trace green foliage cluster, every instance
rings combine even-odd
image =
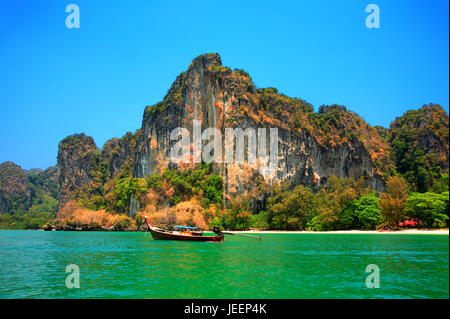
[[[213,64],[208,67],[209,70],[214,73],[215,76],[219,82],[220,83],[221,83],[226,79],[228,78],[229,79],[233,72],[231,69],[232,68],[227,67],[217,64]]]
[[[387,194],[383,194],[382,199],[374,192],[365,187],[362,179],[356,180],[349,178],[330,178],[327,188],[323,188],[315,194],[309,189],[300,185],[292,190],[288,190],[288,184],[284,183],[273,188],[271,196],[268,201],[268,224],[271,229],[293,230],[304,229],[324,231],[329,230],[343,230],[354,229],[373,230],[380,226],[386,226],[398,228],[398,223],[406,219],[417,218],[420,227],[437,228],[448,227],[449,219],[449,196],[448,175],[444,174],[441,178],[441,182],[435,187],[442,192],[438,193],[433,192],[421,193],[413,192],[408,195],[406,184],[394,182],[388,184]],[[250,227],[254,227],[250,222]]]
[[[404,220],[413,218],[419,222],[418,227],[437,228],[441,228],[448,227],[449,221],[449,193],[448,174],[442,174],[439,182],[435,184],[435,191],[429,191],[424,193],[412,192],[408,194],[408,186],[404,178],[395,176],[388,181],[386,193],[381,194],[381,201],[378,203],[381,210],[383,222],[382,225],[394,228],[398,228],[398,224]]]
[[[389,131],[388,129],[382,126],[378,125],[374,126],[374,127],[379,135],[383,141],[383,142],[387,143],[388,139],[388,135]]]
[[[313,230],[322,230],[349,229],[354,227],[361,228],[374,229],[376,225],[376,221],[380,220],[380,215],[374,198],[375,194],[368,195],[369,189],[365,187],[363,179],[339,178],[333,176],[329,179],[327,188],[322,188],[319,192],[315,193],[310,189],[301,185],[289,191],[289,186],[286,181],[281,185],[275,186],[268,201],[269,223],[270,227],[275,229],[292,230],[304,229]]]
[[[305,113],[313,113],[313,106],[302,99],[289,97],[283,94],[280,94],[276,88],[271,87],[267,88],[262,88],[256,89],[256,93],[260,96],[260,106],[264,111],[279,115],[283,114],[283,110],[288,110],[291,114],[295,114],[299,111]]]
[[[439,193],[448,192],[449,190],[450,181],[449,180],[449,174],[447,173],[442,173],[439,179],[434,181],[434,182],[431,188],[431,191],[435,193]]]
[[[419,148],[412,148],[408,141],[412,140],[411,134],[407,131],[404,131],[404,133],[397,137],[393,143],[393,148],[394,158],[396,159],[398,172],[402,174],[408,181],[417,191],[424,192],[431,187],[435,178],[439,176],[440,172],[440,168],[433,159],[433,157],[428,157],[428,161],[425,160],[425,155],[423,150]]]
[[[145,107],[143,121],[145,122],[150,116],[154,116],[158,114],[163,113],[168,106],[168,104],[163,101],[161,101],[151,106],[147,106]]]
[[[244,230],[250,227],[253,220],[250,211],[249,199],[245,197],[237,196],[238,197],[230,199],[229,208],[222,210],[218,212],[215,218],[210,221],[210,227],[218,226],[224,229],[235,230]]]
[[[131,225],[132,219],[127,216],[120,216],[114,224],[114,229],[118,231],[123,231],[129,228]]]
[[[0,229],[41,229],[55,217],[57,206],[57,201],[56,199],[58,190],[57,179],[57,171],[56,167],[52,167],[44,171],[34,170],[27,172],[11,162],[7,162],[0,165],[0,207],[4,207],[5,211],[0,211]]]
[[[340,229],[375,229],[382,221],[378,205],[379,199],[374,192],[370,192],[368,187],[364,187],[364,179],[338,178],[333,176],[329,180],[327,188],[323,188],[315,194],[310,188],[300,185],[291,190],[288,181],[270,187],[271,194],[267,202],[267,210],[263,210],[253,215],[250,209],[249,198],[238,197],[231,199],[228,208],[219,212],[210,222],[210,226],[218,225],[226,229],[240,230],[249,228],[287,230],[316,230],[320,231]]]
[[[138,198],[144,194],[147,191],[148,187],[146,180],[142,178],[135,178],[129,177],[127,178],[123,178],[118,180],[112,194],[116,195],[115,196],[115,206],[116,212],[122,213],[126,213],[132,195]]]
[[[449,215],[449,192],[447,191],[440,194],[431,192],[421,193],[413,193],[409,195],[405,209],[405,215],[410,218],[416,218],[420,221],[420,225],[423,227],[439,228],[448,227]]]
[[[173,187],[174,193],[170,200],[171,205],[175,205],[183,200],[188,200],[194,196],[196,196],[200,199],[202,206],[206,208],[214,204],[218,205],[219,207],[223,206],[223,179],[219,175],[211,173],[210,164],[204,163],[200,163],[195,169],[175,170],[167,168],[161,176],[157,175],[149,175],[146,179],[149,187],[161,193],[164,191],[164,184],[167,187]]]
[[[338,229],[356,229],[371,230],[376,229],[377,226],[382,223],[381,210],[378,206],[380,199],[381,198],[377,197],[375,191],[370,193],[366,194],[357,199],[353,201],[345,208],[338,213]]]
[[[269,216],[269,212],[266,210],[264,211],[260,211],[259,213],[251,215],[249,221],[250,227],[257,229],[266,230],[270,228]]]
[[[423,194],[414,192],[406,195],[407,200],[401,209],[401,213],[393,223],[388,215],[381,209],[387,206],[380,205],[381,200],[377,193],[364,186],[363,179],[356,180],[349,178],[341,178],[331,177],[327,188],[323,188],[315,194],[311,189],[300,185],[291,190],[287,182],[272,186],[271,195],[268,200],[267,209],[255,214],[250,213],[249,198],[236,198],[231,200],[228,209],[220,211],[210,222],[210,226],[217,225],[226,229],[240,230],[250,228],[288,230],[314,230],[318,231],[359,229],[364,230],[373,230],[380,226],[398,227],[398,222],[406,219],[417,218],[420,222],[419,227],[437,228],[448,227],[449,217],[449,200],[448,183],[446,190],[441,193],[428,192]],[[389,193],[393,196],[401,190],[388,189]],[[442,176],[444,180],[449,177]]]
[[[55,215],[47,212],[41,213],[35,213],[15,214],[9,215],[11,214],[0,214],[0,229],[42,229],[52,221],[55,217]]]
[[[423,107],[417,110],[412,110],[407,112],[402,116],[396,119],[391,125],[388,139],[392,147],[392,154],[398,171],[408,182],[414,190],[422,193],[428,191],[439,178],[443,169],[448,169],[448,162],[449,142],[448,138],[449,122],[448,116],[441,106],[433,104],[423,106]]]
[[[241,76],[250,78],[250,75],[243,69],[234,69],[233,72],[235,72]]]
[[[28,179],[32,185],[34,185],[38,189],[42,189],[46,193],[47,193],[54,198],[58,198],[58,187],[57,174],[57,170],[56,165],[55,167],[51,167],[45,170],[38,173],[32,173],[32,172],[28,174]]]
[[[86,146],[87,145],[95,145],[93,138],[89,136],[87,136],[83,133],[78,133],[80,134],[74,134],[67,137],[63,139],[59,144],[63,144],[69,148],[82,147]]]
[[[229,67],[221,66],[223,65],[216,65],[218,64],[209,66],[209,70],[211,71],[223,73],[225,75],[229,75],[233,72],[232,71]]]
[[[273,194],[268,201],[268,208],[270,216],[270,222],[272,227],[276,229],[291,230],[305,229],[307,224],[316,214],[317,203],[316,200],[315,195],[310,189],[300,185],[290,191],[286,189],[287,184],[285,184],[275,189]]]
[[[343,115],[348,111],[345,106],[338,105],[334,105],[328,106],[323,105],[319,107],[318,115],[315,119],[317,124],[319,128],[326,132],[330,132],[332,128],[340,128],[341,119]]]
[[[0,229],[41,229],[50,223],[55,217],[57,205],[57,200],[47,194],[43,194],[35,198],[34,199],[32,205],[26,210],[18,211],[7,213],[0,213]]]
[[[234,73],[238,75],[243,81],[246,85],[248,89],[248,92],[253,93],[255,90],[255,86],[250,76],[245,70],[241,69],[234,69],[233,72]]]
[[[360,129],[360,127],[363,122],[359,116],[352,112],[347,110],[345,106],[335,104],[328,106],[324,105],[320,106],[318,113],[313,113],[311,118],[317,131],[321,131],[330,139],[332,133],[337,133],[341,139],[345,137],[351,140],[358,138],[357,133]]]
[[[12,215],[15,214],[20,214],[27,211],[27,210],[29,206],[29,197],[26,193],[22,192],[17,192],[12,194],[8,194],[7,196],[3,195],[5,197],[3,200],[5,204],[9,211],[1,212],[0,213],[8,213]]]

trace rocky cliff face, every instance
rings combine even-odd
[[[133,133],[128,133],[120,139],[112,139],[106,143],[100,153],[92,138],[82,134],[68,137],[60,143],[58,158],[60,192],[59,197],[59,208],[82,193],[94,208],[106,208],[112,211],[120,199],[114,193],[121,179],[144,178],[151,174],[161,174],[167,167],[182,169],[195,166],[194,162],[177,164],[171,161],[171,150],[177,141],[170,138],[171,132],[176,128],[187,129],[191,141],[190,146],[191,152],[204,147],[212,140],[206,136],[200,145],[195,144],[194,121],[201,124],[200,133],[209,128],[218,129],[222,138],[222,162],[227,151],[225,147],[227,129],[254,129],[265,128],[267,140],[263,142],[256,138],[257,159],[256,163],[249,163],[247,151],[244,163],[237,163],[236,158],[229,164],[215,162],[212,166],[213,172],[222,176],[225,202],[238,195],[248,195],[251,199],[251,208],[254,213],[264,208],[268,194],[265,186],[288,179],[292,187],[302,184],[316,190],[325,185],[330,176],[358,178],[363,177],[367,185],[378,191],[384,191],[384,180],[398,170],[403,174],[410,169],[401,167],[405,161],[412,164],[418,156],[416,150],[421,150],[428,166],[424,168],[434,172],[430,179],[436,178],[440,170],[448,170],[448,116],[440,106],[426,106],[418,110],[408,112],[393,123],[390,129],[371,126],[355,113],[339,105],[321,106],[318,112],[314,112],[313,107],[302,99],[288,97],[280,93],[274,88],[256,88],[246,71],[224,67],[218,54],[206,54],[195,58],[186,71],[178,76],[161,102],[145,108],[141,129]],[[270,128],[277,128],[277,165],[273,175],[261,169],[260,151],[270,154]],[[131,217],[141,208],[140,203],[134,196],[129,196],[128,212]],[[238,147],[234,145],[231,151],[235,155]],[[247,141],[240,148],[247,149]],[[412,172],[411,176],[421,174]]]
[[[29,184],[26,171],[19,166],[11,162],[5,162],[0,165],[0,212],[8,212],[12,210],[25,210],[31,205],[31,188]]]
[[[59,179],[59,187],[60,185],[58,208],[59,212],[70,200],[76,200],[83,206],[94,210],[108,208],[108,210],[114,211],[115,202],[111,202],[112,192],[115,186],[116,182],[122,178],[131,176],[134,169],[134,155],[136,150],[137,140],[141,136],[140,129],[133,134],[129,132],[120,139],[114,138],[106,142],[101,152],[97,147],[92,137],[81,134],[76,134],[68,137],[61,141],[59,145],[58,158],[58,167],[61,172]]]
[[[118,138],[114,138],[106,142],[102,149],[101,156],[102,154],[102,162],[108,169],[108,178],[113,178],[117,176],[121,171],[125,171],[130,174],[134,171],[134,155],[136,150],[137,140],[141,135],[141,131],[139,130],[134,134],[128,131],[126,135],[119,139]]]
[[[76,197],[76,193],[86,186],[96,178],[100,161],[100,153],[92,137],[87,136],[83,134],[75,134],[64,139],[60,142],[57,159],[57,164],[60,170],[59,183],[60,189],[58,201],[58,209],[61,209],[67,202]]]
[[[441,106],[432,104],[407,112],[392,123],[389,129],[371,126],[355,113],[339,105],[321,106],[318,113],[304,100],[283,95],[274,88],[256,88],[249,74],[242,70],[223,67],[219,54],[206,54],[195,58],[186,71],[178,76],[161,102],[145,108],[141,129],[106,142],[100,152],[92,138],[81,133],[70,136],[60,141],[56,167],[51,167],[44,171],[37,169],[26,171],[9,161],[0,165],[0,213],[23,214],[54,213],[58,197],[59,220],[71,221],[76,220],[128,228],[131,218],[118,215],[127,212],[130,217],[149,212],[169,219],[177,215],[184,224],[194,220],[197,225],[207,225],[206,221],[214,215],[210,208],[211,198],[220,197],[220,209],[222,209],[222,183],[207,203],[201,202],[208,188],[207,177],[201,179],[203,188],[195,189],[198,185],[188,184],[172,171],[172,181],[151,174],[162,174],[168,168],[178,168],[177,174],[195,166],[193,152],[188,156],[191,162],[177,164],[171,161],[171,150],[178,140],[171,140],[171,134],[175,128],[186,129],[190,139],[189,150],[194,152],[206,148],[212,141],[210,136],[204,136],[198,146],[195,137],[206,129],[217,129],[222,140],[217,145],[222,151],[220,161],[207,168],[207,175],[223,182],[223,199],[226,207],[235,198],[245,196],[249,201],[252,214],[267,209],[266,202],[270,192],[270,184],[278,184],[287,179],[291,187],[304,185],[316,190],[326,185],[331,176],[357,178],[363,177],[366,185],[380,192],[384,191],[384,181],[390,176],[400,174],[405,177],[414,191],[424,192],[432,188],[443,172],[448,172],[449,142],[449,118]],[[256,163],[249,162],[248,137],[241,146],[226,147],[226,136],[230,129],[253,130],[258,136],[260,129],[266,129],[266,140],[255,137]],[[271,173],[263,169],[261,154],[270,155],[270,129],[276,129],[276,169]],[[241,149],[245,150],[245,162],[237,162],[236,153]],[[229,150],[232,155],[232,163],[223,163]],[[186,188],[183,194],[176,194],[176,187]],[[194,123],[198,123],[202,126],[197,133]]]
[[[207,54],[198,57],[193,61],[186,72],[179,75],[162,102],[146,108],[142,125],[142,135],[138,141],[135,163],[134,176],[139,177],[160,173],[167,166],[177,166],[170,161],[170,150],[176,141],[170,141],[170,132],[177,127],[186,128],[193,137],[193,120],[199,120],[203,129],[208,128],[217,128],[224,136],[226,128],[278,128],[278,166],[275,176],[262,176],[268,182],[279,182],[287,177],[293,186],[303,184],[316,188],[326,183],[327,178],[333,175],[340,177],[365,177],[368,184],[373,188],[380,191],[384,189],[381,173],[374,165],[377,155],[373,147],[388,150],[388,146],[382,141],[375,129],[370,127],[362,119],[341,107],[337,111],[348,115],[336,126],[324,132],[323,123],[327,124],[328,108],[323,108],[321,114],[314,113],[311,106],[299,99],[293,99],[280,94],[274,89],[262,89],[256,90],[250,76],[242,70],[233,70],[222,66],[220,56],[216,54]],[[214,164],[214,170],[224,177],[225,198],[239,194],[252,194],[255,180],[261,176],[258,162],[253,164],[246,163]],[[132,212],[139,208],[132,207]],[[265,151],[269,153],[268,144]],[[355,118],[358,125],[353,124]],[[387,155],[383,156],[387,162]],[[204,146],[208,141],[203,141]]]

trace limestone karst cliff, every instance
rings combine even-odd
[[[165,211],[164,218],[184,218],[185,222],[205,225],[214,213],[205,213],[204,221],[200,216],[209,203],[223,202],[225,208],[234,198],[249,198],[249,211],[254,214],[265,209],[270,185],[277,185],[287,180],[291,188],[302,185],[316,191],[326,186],[331,176],[356,179],[363,178],[365,186],[383,193],[386,179],[395,174],[403,175],[414,190],[425,191],[444,172],[448,172],[448,114],[438,105],[430,104],[419,109],[407,112],[392,123],[390,128],[372,127],[357,114],[340,105],[321,106],[317,112],[305,100],[286,96],[274,88],[256,88],[249,74],[242,70],[223,66],[219,54],[204,54],[195,58],[186,70],[177,77],[161,102],[145,107],[141,128],[134,133],[129,132],[121,138],[111,138],[100,150],[92,138],[81,133],[70,136],[60,141],[56,168],[50,172],[33,172],[42,177],[34,187],[50,187],[46,193],[58,198],[59,212],[70,202],[70,207],[84,207],[93,211],[105,210],[102,214],[119,213],[134,217],[137,213]],[[277,128],[277,165],[273,175],[261,169],[261,158],[250,164],[248,151],[244,163],[223,163],[226,141],[222,139],[222,162],[216,162],[195,172],[196,180],[185,186],[183,176],[173,172],[194,168],[194,164],[176,164],[171,161],[170,152],[177,140],[171,140],[170,135],[175,128],[186,128],[190,137],[195,137],[194,120],[201,125],[200,133],[207,128],[216,128],[224,138],[228,129],[255,130]],[[8,174],[13,174],[20,194],[19,204],[26,208],[31,205],[32,192],[25,173],[12,168],[10,164],[3,164],[5,172],[0,191],[0,208],[4,211],[10,210]],[[268,132],[265,141],[255,138],[257,153],[270,154],[270,138]],[[192,138],[190,148],[192,152],[210,142],[206,136],[199,147]],[[49,175],[58,180],[58,187],[51,187],[44,176]],[[193,196],[180,197],[176,190],[180,187]],[[224,182],[218,187],[217,175]],[[215,198],[219,189],[222,194],[220,199]],[[198,202],[203,198],[208,198],[207,202]],[[231,153],[236,153],[236,144]],[[242,147],[247,150],[246,141]]]
[[[193,135],[193,120],[200,120],[203,129],[212,127],[218,129],[224,136],[226,128],[278,128],[278,168],[275,176],[269,182],[279,182],[287,177],[293,185],[303,184],[317,189],[321,185],[325,185],[327,178],[333,175],[340,177],[365,177],[372,188],[380,191],[384,189],[382,178],[383,163],[389,163],[388,152],[389,146],[380,138],[376,130],[363,121],[360,117],[340,106],[323,107],[318,115],[309,104],[299,99],[293,99],[278,93],[275,89],[256,89],[249,75],[241,70],[233,70],[222,66],[220,56],[216,54],[206,54],[196,58],[185,72],[179,75],[162,102],[146,108],[142,125],[142,134],[138,142],[138,150],[135,155],[135,163],[134,176],[142,178],[150,174],[157,174],[170,165],[170,149],[174,142],[170,140],[170,132],[177,127],[185,127]],[[259,163],[214,164],[214,170],[224,178],[224,189],[225,199],[237,194],[253,193],[254,180],[260,175]],[[337,115],[339,123],[328,123],[329,113]],[[375,153],[384,149],[384,155]]]
[[[193,136],[193,120],[200,120],[202,131],[206,128],[216,128],[224,135],[226,128],[278,128],[278,162],[276,174],[269,177],[262,175],[258,163],[212,163],[212,171],[224,178],[223,193],[225,202],[237,195],[251,194],[251,208],[254,212],[264,207],[267,196],[259,187],[260,181],[267,183],[278,183],[287,178],[292,187],[302,184],[316,190],[325,185],[330,176],[359,178],[364,177],[366,185],[377,191],[384,191],[384,180],[396,170],[391,143],[395,137],[398,118],[391,129],[372,127],[355,113],[339,105],[321,106],[318,112],[314,112],[313,107],[302,99],[287,97],[273,88],[256,89],[250,76],[243,70],[224,67],[218,54],[204,54],[194,59],[187,70],[177,77],[162,101],[145,108],[141,129],[134,134],[129,133],[120,139],[110,139],[100,152],[91,138],[77,135],[61,142],[58,157],[58,164],[61,170],[60,183],[60,207],[70,199],[105,195],[119,179],[130,175],[134,178],[145,178],[153,174],[162,174],[167,167],[176,169],[178,165],[170,161],[170,149],[177,142],[170,139],[170,134],[175,127],[186,128]],[[424,142],[417,146],[424,148],[425,153],[433,153],[435,148],[448,160],[448,142],[441,138],[427,144],[424,136]],[[133,194],[126,202],[128,215],[133,216],[141,209],[140,202]],[[442,131],[448,135],[448,119],[447,124],[441,123]],[[114,201],[110,202],[111,207],[115,205]]]
[[[39,228],[51,221],[57,211],[56,222],[60,221],[61,229],[126,229],[139,222],[139,216],[148,215],[156,222],[190,224],[206,227],[220,211],[231,211],[237,202],[241,208],[234,213],[248,218],[262,211],[268,211],[268,199],[274,188],[286,181],[291,190],[300,184],[315,192],[328,188],[334,176],[353,179],[360,189],[360,182],[378,192],[384,192],[386,180],[395,175],[404,176],[411,191],[424,192],[440,188],[442,172],[448,174],[449,138],[449,116],[440,105],[431,104],[407,112],[394,120],[388,128],[370,126],[357,114],[340,105],[320,106],[317,112],[305,100],[286,96],[274,88],[256,88],[249,74],[242,70],[223,66],[219,54],[204,54],[195,58],[186,70],[177,77],[160,103],[145,107],[141,128],[133,133],[129,132],[120,138],[112,138],[99,149],[92,138],[83,134],[71,135],[60,141],[56,166],[43,171],[37,169],[26,171],[9,161],[0,165],[0,227]],[[200,134],[209,128],[217,129],[221,138],[222,160],[203,167],[192,163],[177,164],[171,161],[170,153],[177,140],[171,140],[170,135],[175,128],[185,128],[191,140],[190,155],[192,160],[196,150],[204,148],[212,139],[204,136],[201,146],[196,144],[194,122],[201,124]],[[247,129],[266,129],[266,140],[255,137],[256,163],[250,163],[247,138],[241,146],[226,147],[227,130],[241,128],[245,133]],[[276,169],[272,175],[262,168],[260,153],[271,154],[269,128],[277,128]],[[235,158],[237,150],[244,149],[245,161],[239,164]],[[233,159],[232,163],[222,163],[229,149]]]
[[[68,201],[74,198],[76,194],[89,185],[96,177],[99,163],[100,153],[92,137],[87,136],[83,134],[75,134],[64,139],[60,142],[57,159],[57,164],[60,169],[61,173],[59,177],[59,181],[60,191],[58,201],[58,209],[62,208]]]

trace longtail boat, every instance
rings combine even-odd
[[[220,230],[217,226],[212,230],[217,234],[212,236],[203,234],[204,230],[198,227],[180,226],[181,225],[172,226],[172,230],[163,229],[150,225],[149,221],[147,216],[145,216],[145,220],[147,224],[147,228],[150,232],[153,238],[153,239],[170,240],[194,241],[211,242],[220,242],[224,240],[224,235],[220,231]]]

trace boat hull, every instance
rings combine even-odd
[[[174,233],[160,231],[150,228],[149,230],[153,238],[153,239],[164,240],[172,240],[191,241],[212,242],[219,242],[223,241],[225,235],[209,236],[188,235],[176,234],[172,234]]]

